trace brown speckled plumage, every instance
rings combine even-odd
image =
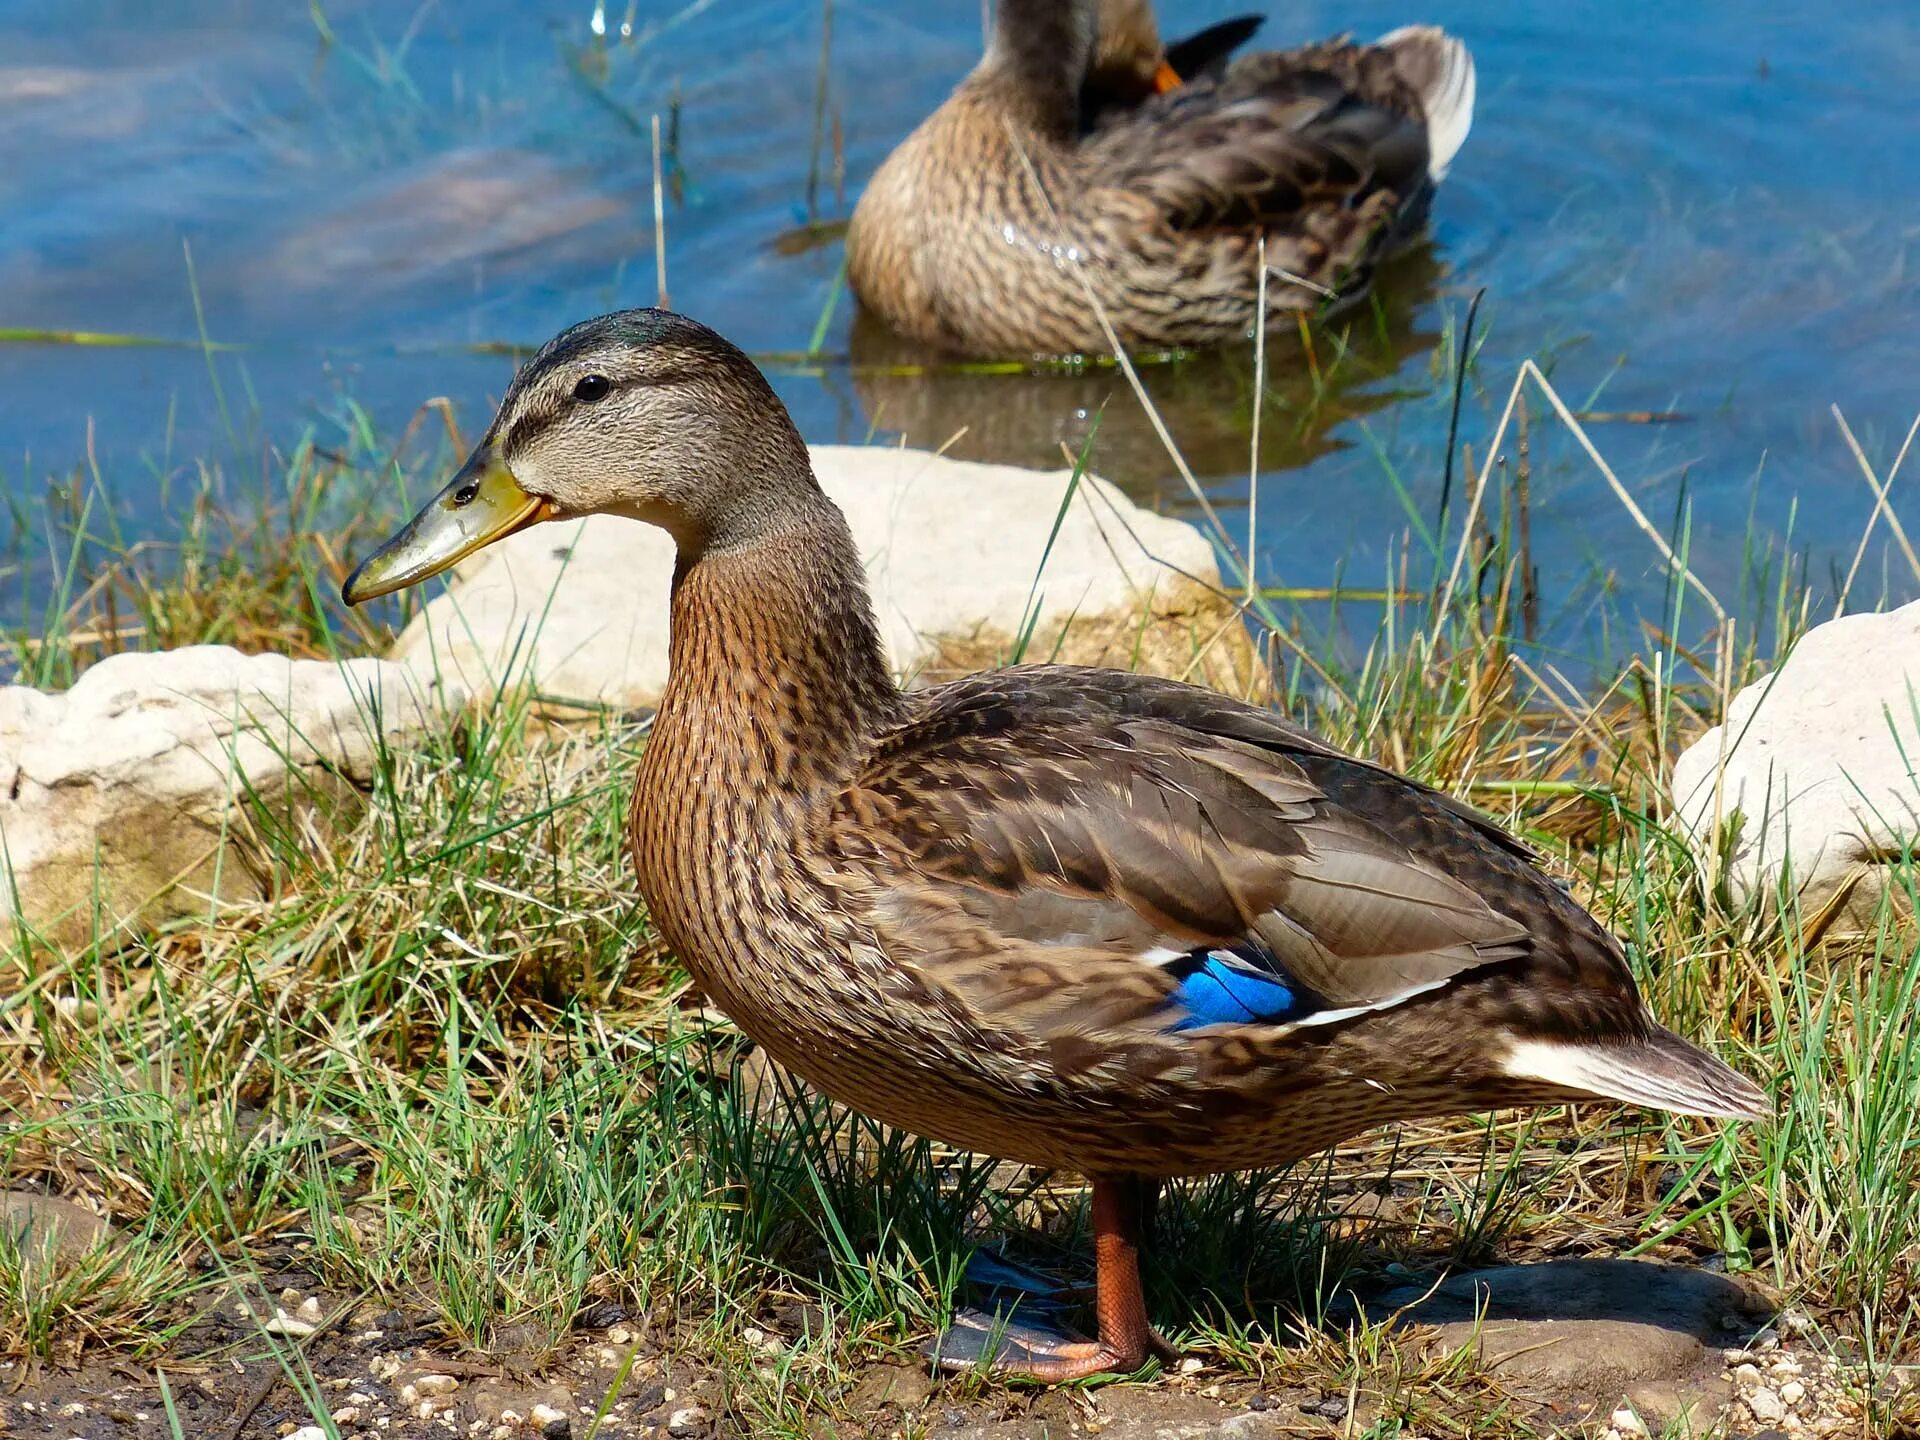
[[[1087,293],[1089,287],[1125,346],[1201,346],[1247,336],[1256,320],[1258,243],[1265,237],[1270,321],[1362,293],[1378,260],[1422,222],[1432,189],[1471,120],[1472,62],[1457,41],[1432,28],[1408,28],[1369,46],[1338,42],[1227,59],[1223,52],[1252,29],[1232,21],[1167,52],[1196,69],[1163,94],[1149,82],[1161,52],[1147,0],[1003,0],[985,56],[949,99],[887,158],[860,198],[847,239],[850,281],[863,302],[905,335],[973,353],[1076,352],[1109,348]]]
[[[553,342],[517,378],[478,456],[504,463],[549,514],[610,511],[663,524],[680,546],[671,602],[671,677],[639,770],[631,817],[633,860],[655,924],[709,996],[776,1058],[827,1093],[886,1122],[974,1149],[1095,1176],[1103,1262],[1102,1341],[1027,1352],[1019,1368],[1052,1379],[1139,1359],[1152,1344],[1133,1275],[1132,1180],[1291,1161],[1386,1121],[1598,1094],[1709,1114],[1758,1114],[1763,1099],[1750,1084],[1653,1022],[1613,938],[1539,869],[1526,847],[1459,802],[1333,748],[1283,717],[1191,686],[1114,671],[1021,666],[907,694],[888,673],[849,529],[812,478],[806,449],[759,371],[721,337],[684,318],[642,310],[587,321]],[[1290,998],[1246,1021],[1220,1019],[1194,985],[1218,964]],[[574,401],[585,375],[599,399]]]

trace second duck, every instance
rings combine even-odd
[[[1000,0],[984,57],[949,98],[880,167],[857,205],[848,237],[849,280],[863,302],[903,334],[972,354],[1103,352],[1111,348],[1101,312],[1124,347],[1210,346],[1250,335],[1258,310],[1258,259],[1264,239],[1270,322],[1363,293],[1379,260],[1419,231],[1433,190],[1470,130],[1475,69],[1464,45],[1435,27],[1404,27],[1369,45],[1335,41],[1291,51],[1213,57],[1193,76],[1158,67],[1158,80],[1130,96],[1105,84],[1115,48],[1158,44],[1147,0]],[[1245,35],[1251,26],[1222,26],[1207,34]]]

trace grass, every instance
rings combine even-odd
[[[52,1274],[0,1235],[0,1354],[54,1361],[108,1351],[153,1368],[212,1297],[263,1296],[294,1266],[335,1294],[413,1308],[451,1351],[546,1361],[566,1351],[581,1313],[614,1301],[681,1356],[717,1355],[729,1417],[754,1433],[795,1434],[851,1418],[849,1379],[873,1361],[905,1361],[951,1306],[968,1248],[986,1239],[1038,1263],[1071,1263],[1087,1223],[1074,1179],[1030,1174],[880,1129],[801,1093],[768,1094],[736,1079],[742,1038],[699,1008],[634,895],[623,848],[627,780],[646,728],[613,714],[555,732],[510,696],[458,718],[416,751],[386,755],[367,805],[327,833],[265,827],[283,881],[278,895],[147,936],[58,949],[24,934],[0,958],[0,1171],[7,1185],[69,1196],[116,1220],[115,1246]],[[1526,1433],[1526,1409],[1463,1356],[1430,1356],[1342,1307],[1445,1266],[1553,1253],[1652,1254],[1743,1269],[1815,1317],[1826,1344],[1884,1367],[1912,1351],[1920,1295],[1920,944],[1891,907],[1868,936],[1835,937],[1783,892],[1741,900],[1693,859],[1667,808],[1669,762],[1805,629],[1809,593],[1794,567],[1752,542],[1739,596],[1723,603],[1689,578],[1686,516],[1647,537],[1671,555],[1669,604],[1630,657],[1579,691],[1527,643],[1526,472],[1523,465],[1464,465],[1454,517],[1398,553],[1359,610],[1251,594],[1280,666],[1276,700],[1340,743],[1471,799],[1526,835],[1627,943],[1656,1012],[1773,1087],[1779,1123],[1735,1128],[1596,1108],[1406,1126],[1285,1172],[1174,1186],[1149,1282],[1160,1323],[1230,1376],[1344,1398],[1355,1434]],[[168,498],[182,522],[170,544],[124,543],[95,474],[40,507],[15,500],[16,536],[34,536],[53,594],[4,640],[23,680],[54,688],[113,651],[211,641],[318,658],[380,650],[408,610],[343,615],[334,599],[348,560],[426,489],[461,439],[426,413],[390,444],[351,411],[330,431],[309,433],[244,486],[197,466]],[[296,1347],[273,1350],[317,1418],[327,1410]],[[1558,399],[1534,371],[1507,412]],[[786,1342],[773,1354],[742,1337],[769,1328]]]

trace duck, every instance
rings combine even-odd
[[[1261,260],[1265,259],[1265,323],[1295,325],[1295,314],[1333,310],[1365,293],[1379,263],[1418,236],[1432,197],[1471,128],[1476,73],[1466,45],[1434,26],[1402,27],[1368,45],[1340,39],[1284,52],[1229,53],[1252,32],[1242,19],[1163,50],[1149,0],[1000,0],[982,58],[942,105],[887,156],[859,197],[846,234],[847,279],[862,304],[912,340],[962,355],[995,356],[1207,347],[1247,338],[1261,321]]]
[[[1608,1100],[1709,1117],[1760,1118],[1767,1100],[1752,1082],[1658,1023],[1639,993],[1621,945],[1512,835],[1462,801],[1335,747],[1280,712],[1184,683],[1111,669],[1021,664],[909,690],[891,672],[848,523],[817,483],[796,425],[752,360],[711,329],[676,313],[639,308],[569,327],[518,371],[473,453],[424,509],[353,569],[341,591],[350,606],[420,583],[485,545],[538,523],[612,514],[664,528],[677,548],[670,590],[670,671],[635,778],[628,839],[639,891],[658,932],[706,996],[775,1060],[827,1095],[890,1125],[984,1154],[1087,1176],[1096,1264],[1095,1335],[1050,1324],[999,1325],[963,1308],[936,1344],[939,1366],[1051,1383],[1136,1371],[1170,1350],[1148,1321],[1137,1264],[1155,1191],[1165,1179],[1289,1163],[1383,1124],[1500,1107]]]

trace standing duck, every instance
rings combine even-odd
[[[859,199],[847,237],[849,278],[863,304],[916,340],[972,354],[1101,352],[1112,348],[1094,302],[1124,347],[1207,346],[1249,336],[1259,311],[1259,258],[1264,240],[1269,322],[1362,293],[1378,260],[1414,233],[1471,124],[1475,71],[1465,46],[1434,27],[1403,28],[1368,46],[1336,41],[1292,51],[1226,56],[1252,26],[1230,21],[1163,52],[1147,0],[1000,0],[983,59],[941,106],[885,160]]]
[[[1149,1326],[1136,1263],[1147,1199],[1158,1179],[1290,1162],[1383,1123],[1502,1106],[1606,1098],[1706,1116],[1759,1116],[1764,1098],[1750,1082],[1658,1025],[1639,996],[1618,943],[1501,828],[1449,797],[1342,752],[1282,716],[1185,684],[1103,669],[1022,665],[906,693],[890,674],[847,523],[813,478],[806,446],[763,376],[742,352],[697,322],[658,310],[600,316],[561,333],[517,375],[479,447],[437,497],[349,577],[343,598],[354,604],[421,581],[496,539],[544,519],[620,514],[665,528],[679,548],[671,592],[670,678],[640,765],[631,816],[631,851],[654,924],[705,992],[782,1065],[876,1119],[962,1147],[1089,1176],[1098,1266],[1098,1338],[960,1322],[942,1339],[941,1362],[1054,1382],[1137,1367],[1163,1346]]]

